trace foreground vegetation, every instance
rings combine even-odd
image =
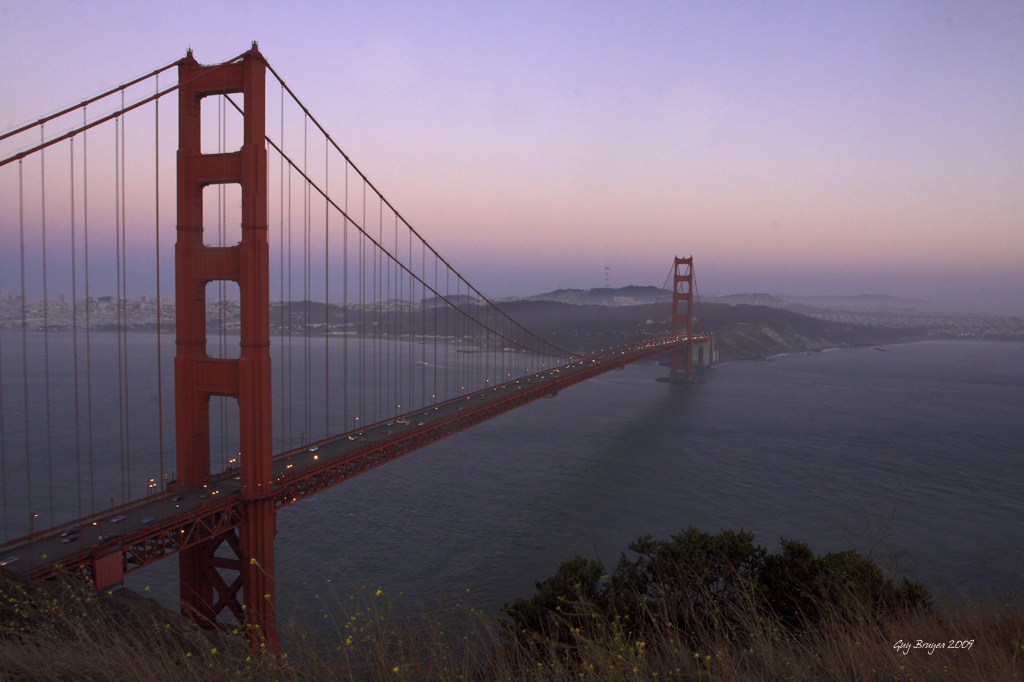
[[[408,617],[382,591],[363,588],[357,594],[320,596],[301,620],[283,629],[287,643],[282,656],[254,656],[239,632],[208,633],[145,598],[126,593],[103,594],[69,580],[37,586],[4,574],[0,612],[0,675],[5,680],[574,680],[1024,680],[1024,606],[1016,597],[935,605],[921,584],[888,578],[872,559],[851,551],[818,556],[804,544],[784,541],[776,554],[757,546],[748,532],[703,533],[691,528],[667,540],[639,539],[611,572],[597,562],[577,557],[564,563],[553,577],[537,583],[537,594],[506,607],[507,618],[500,620],[455,603],[430,616]]]

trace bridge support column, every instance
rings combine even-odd
[[[209,398],[216,395],[236,398],[239,406],[240,456],[239,467],[244,511],[237,537],[234,531],[180,553],[179,566],[183,610],[210,627],[225,608],[248,625],[253,649],[278,648],[274,616],[274,538],[276,527],[272,499],[271,366],[269,351],[269,248],[267,234],[267,161],[265,141],[265,61],[255,45],[239,61],[211,66],[200,66],[190,52],[179,65],[179,147],[177,157],[177,242],[175,248],[176,297],[177,301],[175,383],[178,487],[205,486],[210,478]],[[210,358],[206,352],[206,284],[222,279],[237,282],[240,296],[240,356],[238,360]],[[206,154],[201,153],[201,102],[204,97],[242,92],[244,100],[243,145],[237,152]],[[208,247],[203,241],[203,188],[210,184],[239,183],[242,197],[240,244],[229,247]],[[237,571],[238,577],[228,585],[217,569]],[[226,544],[235,553],[233,558],[216,556],[216,550]]]
[[[672,309],[672,335],[692,339],[693,299],[693,256],[686,258],[675,257],[674,265]],[[692,365],[692,343],[673,352],[671,358],[671,368],[667,381],[674,383],[693,382]]]
[[[278,639],[276,631],[274,546],[274,537],[276,533],[276,516],[273,498],[246,501],[244,516],[245,520],[239,531],[240,550],[243,561],[241,572],[245,591],[246,611],[246,622],[250,629],[250,640],[254,649],[268,648],[273,651],[278,648]]]

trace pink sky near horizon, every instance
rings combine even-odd
[[[358,165],[424,236],[481,290],[496,297],[603,284],[605,264],[611,266],[611,285],[661,284],[673,255],[695,255],[702,293],[758,291],[799,295],[877,293],[964,303],[1006,312],[1024,312],[1024,4],[1007,3],[780,3],[774,4],[450,3],[430,8],[420,4],[248,3],[0,2],[0,129],[6,130],[178,58],[191,45],[199,61],[213,63],[240,53],[256,38],[262,51]]]

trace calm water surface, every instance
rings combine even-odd
[[[631,365],[500,417],[283,510],[279,515],[276,557],[283,612],[310,603],[330,579],[343,590],[365,584],[404,595],[406,604],[425,608],[470,590],[477,606],[495,610],[508,600],[532,594],[534,582],[552,574],[560,562],[577,554],[614,564],[630,542],[646,532],[663,538],[690,525],[709,531],[744,528],[755,532],[759,543],[774,549],[780,536],[806,541],[819,553],[849,548],[843,529],[858,533],[891,520],[889,543],[930,587],[981,591],[1024,583],[1024,343],[941,342],[778,356],[770,362],[733,362],[705,371],[702,384],[673,385],[654,381],[667,371],[651,362]],[[145,477],[158,470],[155,367],[155,336],[132,337],[132,400],[133,496],[144,494]],[[82,504],[104,507],[122,491],[119,469],[116,365],[93,367],[96,477]],[[23,422],[20,335],[3,333],[4,432],[9,453],[18,452]],[[54,369],[50,376],[53,443],[74,442],[71,372]],[[61,482],[79,463],[73,447],[54,447],[56,519],[76,517],[78,490]],[[170,604],[177,596],[177,562],[169,559],[128,577],[128,587],[151,590]],[[29,348],[31,424],[35,452],[45,443],[41,350],[36,337]],[[11,455],[5,460],[11,538],[25,532],[24,464]],[[163,338],[165,462],[173,462],[173,341]],[[46,519],[47,464],[41,454],[33,463],[34,505]],[[93,335],[94,354],[116,357],[113,335]],[[51,334],[51,358],[69,357],[70,339]],[[282,416],[280,391],[275,390],[275,430]],[[215,423],[213,450],[224,452]],[[296,421],[293,438],[306,428]]]
[[[930,587],[976,590],[1024,584],[1024,343],[928,342],[907,345],[782,356],[770,362],[733,362],[708,370],[698,385],[671,385],[654,381],[666,369],[643,363],[603,376],[479,426],[282,511],[278,519],[277,574],[286,594],[281,603],[307,603],[329,578],[347,585],[370,584],[428,607],[438,599],[473,592],[477,605],[490,608],[532,593],[534,581],[551,575],[559,563],[577,553],[613,564],[629,542],[646,533],[664,537],[691,524],[705,530],[742,527],[756,532],[759,543],[776,548],[779,536],[807,541],[818,553],[849,548],[842,529],[858,532],[892,518],[890,547],[906,550],[905,560]],[[176,565],[168,561],[131,580],[134,587],[152,583],[173,596]]]

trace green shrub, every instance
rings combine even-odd
[[[561,565],[555,575],[536,584],[537,592],[531,599],[519,599],[504,609],[511,620],[507,631],[514,637],[538,636],[563,642],[573,639],[564,635],[613,622],[625,633],[638,636],[653,626],[670,626],[693,642],[712,630],[733,638],[742,637],[750,613],[769,613],[784,627],[792,631],[808,629],[828,618],[875,619],[930,607],[931,599],[923,584],[902,579],[895,583],[871,560],[852,550],[817,556],[807,544],[783,539],[777,554],[755,544],[752,532],[723,530],[715,535],[690,527],[666,540],[655,540],[648,534],[629,545],[631,555],[623,554],[613,573],[607,574],[602,563],[577,556]]]

